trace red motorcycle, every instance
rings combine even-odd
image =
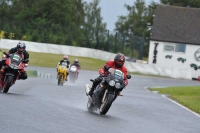
[[[0,87],[2,90],[2,92],[7,93],[10,87],[14,84],[15,84],[16,81],[20,75],[20,71],[24,68],[24,63],[28,62],[28,60],[23,60],[19,54],[17,53],[8,54],[5,52],[3,52],[5,56],[7,57],[2,59],[6,61],[5,62],[0,71]]]

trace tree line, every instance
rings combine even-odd
[[[132,5],[124,5],[127,11],[128,11],[128,15],[119,16],[117,21],[115,24],[115,28],[113,32],[108,30],[101,14],[101,9],[99,5],[100,0],[94,0],[88,3],[82,0],[39,0],[35,1],[31,0],[0,0],[0,38],[4,38],[22,40],[46,43],[51,43],[55,44],[85,47],[103,50],[111,52],[123,52],[127,56],[133,57],[141,59],[148,56],[148,51],[150,31],[147,27],[148,22],[152,26],[153,19],[153,15],[155,11],[157,3],[152,1],[148,6],[144,0],[135,0]],[[193,2],[190,0],[181,1],[171,0],[160,0],[160,4],[166,4],[171,5],[191,7],[199,7],[200,3],[198,0],[193,0]]]

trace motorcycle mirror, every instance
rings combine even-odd
[[[131,79],[131,75],[127,75],[127,79]]]
[[[26,63],[30,61],[27,59],[28,60],[23,60],[22,63]]]

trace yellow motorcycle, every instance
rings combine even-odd
[[[64,65],[58,65],[57,80],[58,78],[58,85],[61,85],[62,86],[64,82],[67,78],[67,75],[66,75],[68,71],[68,68]]]

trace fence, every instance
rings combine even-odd
[[[94,30],[90,31],[87,27],[83,27],[83,28],[64,25],[59,24],[41,24],[41,25],[29,23],[25,23],[10,21],[10,23],[5,23],[1,22],[0,25],[0,38],[20,40],[31,41],[36,42],[56,44],[71,46],[85,47],[90,48],[97,49],[109,52],[118,53],[120,52],[131,58],[141,59],[143,58],[145,41],[144,36],[140,36],[140,37],[133,35],[135,34],[128,33],[112,32],[108,30]]]

